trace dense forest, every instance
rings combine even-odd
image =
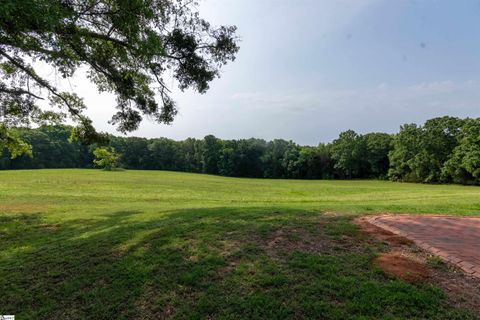
[[[121,166],[128,169],[168,170],[215,174],[238,177],[286,178],[307,179],[353,179],[370,178],[429,183],[443,183],[480,184],[480,119],[462,119],[451,117],[429,119],[424,125],[406,124],[402,126],[397,134],[376,133],[360,134],[350,130],[341,133],[338,138],[330,143],[316,146],[301,146],[293,142],[279,139],[268,141],[257,139],[222,140],[210,135],[200,139],[189,138],[181,142],[165,138],[148,139],[144,138],[110,136],[108,144],[120,155]],[[44,126],[34,129],[22,128],[16,129],[19,135],[33,147],[33,157],[24,155],[11,160],[8,151],[4,151],[0,160],[0,169],[55,168],[85,168],[92,167],[94,145],[86,146],[69,139],[72,128],[67,126]]]

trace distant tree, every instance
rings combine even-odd
[[[367,148],[366,139],[352,130],[349,130],[344,132],[340,133],[339,138],[335,139],[332,144],[331,149],[332,158],[335,162],[334,168],[339,170],[340,174],[347,178],[361,178],[369,175],[369,164],[366,157],[367,153]]]
[[[182,159],[182,170],[189,172],[195,172],[199,173],[202,172],[202,164],[203,146],[203,142],[204,141],[192,138],[187,138],[187,139],[179,143],[180,152],[179,152]]]
[[[208,135],[203,138],[202,161],[202,172],[210,174],[219,174],[219,164],[222,146],[221,141],[212,135]]]
[[[394,139],[394,148],[390,155],[391,168],[389,174],[395,180],[399,180],[419,182],[439,182],[442,177],[442,168],[458,142],[458,136],[464,120],[452,117],[441,117],[428,120],[423,126],[417,126],[413,124],[402,126],[399,132]]]
[[[297,169],[298,168],[297,172],[298,176],[295,178],[300,178],[311,179],[316,177],[317,173],[315,169],[321,170],[321,165],[317,168],[315,161],[316,149],[315,147],[303,146],[305,147],[300,147],[296,164]]]
[[[371,177],[380,178],[384,178],[387,176],[390,163],[389,161],[388,154],[393,148],[392,142],[393,138],[392,135],[384,133],[369,133],[364,135],[364,139],[366,140],[366,148],[367,150],[366,155],[366,159],[370,166],[370,170],[369,170]]]
[[[0,4],[0,124],[0,148],[10,148],[12,156],[29,150],[25,143],[7,131],[14,126],[47,120],[63,121],[67,115],[79,126],[73,133],[80,139],[88,142],[98,138],[91,121],[83,112],[86,108],[84,101],[73,91],[61,91],[54,82],[38,73],[39,65],[32,62],[39,61],[55,70],[60,77],[71,78],[80,67],[85,67],[89,80],[96,84],[99,90],[111,92],[116,96],[118,112],[110,119],[122,133],[136,130],[144,115],[160,123],[171,123],[176,115],[176,106],[163,79],[166,74],[175,78],[181,90],[192,88],[203,94],[208,90],[210,82],[220,74],[220,67],[234,59],[239,48],[234,26],[214,27],[199,16],[194,0],[140,0],[134,1],[108,0],[2,0]],[[42,111],[36,102],[47,98],[51,104],[60,108],[58,113]]]
[[[167,138],[158,138],[156,139],[152,139],[148,147],[151,153],[151,160],[153,163],[154,169],[164,170],[168,170],[172,171],[177,170],[181,167],[181,157],[179,154],[180,150],[178,147],[179,144],[175,141]]]
[[[299,160],[300,154],[300,148],[296,143],[290,142],[287,146],[283,155],[281,163],[282,163],[283,171],[284,172],[282,177],[287,178],[299,178],[300,174]]]
[[[237,141],[233,140],[227,140],[222,143],[222,147],[219,158],[218,163],[218,174],[226,176],[238,176],[238,171],[237,162],[238,162],[236,150],[237,150]]]
[[[285,154],[290,147],[290,145],[293,143],[288,141],[280,139],[275,139],[267,143],[265,152],[262,158],[264,165],[264,177],[269,178],[282,178],[286,177],[287,173],[285,167],[286,163],[283,161]]]
[[[317,147],[311,147],[307,146],[301,147],[299,154],[298,160],[297,164],[299,172],[299,178],[314,179],[328,179],[333,177],[333,166],[334,164],[330,154],[329,148],[326,144],[321,144]]]
[[[400,132],[394,137],[393,144],[393,150],[389,153],[390,167],[388,175],[393,180],[413,181],[417,181],[418,177],[415,175],[415,171],[412,170],[412,162],[416,155],[420,154],[421,148],[420,149],[421,141],[421,129],[415,124],[406,124],[400,127]]]
[[[13,129],[9,131],[18,136],[21,140],[26,142],[31,148],[32,157],[26,154],[20,155],[9,162],[9,167],[13,169],[36,168],[66,168],[83,167],[89,165],[92,161],[87,148],[76,141],[69,141],[69,139],[72,127],[68,126],[42,126],[35,129],[23,128]],[[4,153],[8,154],[9,150]],[[9,159],[12,156],[8,155]]]
[[[93,152],[93,153],[95,157],[94,161],[93,161],[95,165],[108,171],[109,171],[116,168],[118,163],[119,156],[118,155],[113,148],[109,147],[97,147]]]
[[[261,177],[263,174],[263,164],[261,160],[266,147],[266,142],[263,140],[250,138],[252,139],[244,139],[238,140],[235,151],[236,155],[236,175],[244,177]]]
[[[422,151],[420,156],[416,157],[415,168],[421,168],[422,175],[420,176],[423,182],[438,182],[441,180],[442,172],[442,168],[455,147],[457,147],[460,131],[464,123],[464,121],[458,118],[446,116],[427,120],[422,129],[422,142],[421,147]]]
[[[393,135],[382,133],[371,133],[360,135],[351,130],[341,133],[338,138],[329,144],[321,144],[315,147],[309,146],[300,146],[291,141],[277,139],[269,142],[259,139],[222,140],[210,135],[201,140],[190,138],[183,141],[177,141],[165,138],[148,139],[144,138],[111,136],[107,151],[111,151],[110,146],[120,155],[119,162],[131,169],[154,169],[209,173],[227,176],[312,179],[347,178],[385,178],[387,171],[391,180],[412,181],[429,183],[438,182],[451,182],[465,184],[480,184],[480,119],[468,119],[464,120],[451,117],[442,117],[429,120],[422,126],[411,124],[401,126],[399,134]],[[32,146],[33,158],[23,154],[13,159],[7,150],[0,155],[0,169],[49,168],[90,167],[93,159],[93,145],[89,148],[76,141],[69,139],[72,127],[44,125],[34,129],[24,128],[13,129],[9,132]]]
[[[151,169],[152,164],[151,155],[149,148],[149,140],[145,138],[133,137],[118,137],[110,136],[109,139],[110,140],[109,145],[113,148],[121,155],[119,160],[125,168],[146,169]]]
[[[480,184],[480,118],[476,119],[467,119],[461,129],[459,136],[459,142],[446,162],[442,170],[442,175],[446,180],[464,184]]]

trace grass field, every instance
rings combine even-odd
[[[466,215],[480,215],[480,187],[409,184],[378,181],[317,181],[238,179],[195,174],[149,171],[106,172],[97,170],[0,171],[0,314],[16,314],[19,319],[155,319],[159,318],[228,319],[256,318],[261,319],[309,318],[336,319],[361,318],[415,318],[456,319],[476,318],[473,314],[449,304],[443,292],[433,284],[411,284],[388,278],[371,264],[372,258],[384,249],[383,243],[367,241],[350,220],[355,216],[382,212],[427,213]]]

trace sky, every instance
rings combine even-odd
[[[335,139],[341,131],[352,129],[360,133],[375,132],[397,132],[403,123],[421,123],[436,116],[480,117],[480,2],[465,0],[275,0],[203,0],[199,6],[200,14],[214,25],[236,25],[241,39],[239,52],[235,61],[223,68],[221,77],[212,82],[210,90],[203,95],[190,91],[173,90],[173,97],[179,106],[179,114],[171,125],[158,124],[147,120],[130,136],[167,137],[178,140],[193,137],[201,138],[210,133],[222,139],[232,139],[256,137],[268,140],[281,138],[307,145],[315,145]],[[95,87],[79,75],[71,84],[89,106],[88,112],[98,129],[121,135],[107,123],[114,111],[115,101],[111,95],[98,93]],[[175,88],[175,82],[170,81],[169,85]]]

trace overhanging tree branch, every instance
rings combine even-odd
[[[36,74],[34,70],[23,64],[13,57],[11,56],[1,49],[0,50],[0,55],[5,57],[13,64],[24,72],[29,76],[40,86],[47,89],[49,92],[61,100],[62,100],[65,105],[69,110],[72,115],[80,117],[80,112],[72,106],[66,98],[53,87],[45,80],[40,77]]]
[[[136,130],[144,115],[151,116],[159,123],[170,123],[178,111],[162,76],[166,73],[172,75],[180,89],[192,88],[203,94],[207,90],[211,81],[219,75],[219,69],[229,61],[233,61],[238,50],[235,26],[213,27],[199,16],[195,2],[191,0],[159,0],[137,1],[111,0],[72,0],[30,1],[4,0],[7,10],[0,10],[0,58],[6,61],[0,67],[0,76],[5,85],[0,92],[0,106],[7,113],[9,104],[20,104],[21,98],[30,104],[43,97],[29,89],[29,78],[36,88],[45,88],[51,103],[66,107],[74,120],[83,125],[82,136],[88,136],[93,127],[87,118],[82,115],[82,110],[86,107],[81,99],[72,92],[60,92],[47,77],[39,76],[35,69],[35,64],[30,65],[24,61],[39,61],[59,71],[64,78],[70,78],[80,66],[88,67],[89,79],[102,91],[113,93],[116,97],[118,112],[111,118],[121,132]]]

